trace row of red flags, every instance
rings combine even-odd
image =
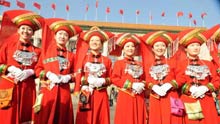
[[[0,5],[7,7],[10,7],[10,2],[5,0],[0,0]],[[25,8],[25,3],[22,2],[18,0],[16,0],[16,5],[21,8]],[[37,8],[39,10],[41,9],[41,5],[39,3],[35,2],[33,2],[33,6]],[[181,11],[180,11],[178,12],[177,12],[176,16],[179,17],[183,16],[185,14]],[[54,10],[56,10],[56,5],[57,4],[53,3],[52,2],[51,7]],[[207,14],[208,13],[205,12],[201,13],[201,18],[203,19]],[[122,9],[120,9],[119,12],[119,14],[123,15],[124,14],[124,10]],[[109,14],[110,12],[110,7],[107,7],[106,9],[106,13]],[[193,16],[191,12],[188,14],[188,18],[190,18],[190,20]],[[86,7],[86,11],[87,13],[89,9],[89,5],[87,3]],[[70,9],[69,5],[66,5],[66,11],[69,11]],[[140,10],[136,10],[136,15],[139,15],[140,14]],[[165,17],[165,13],[164,10],[161,14],[162,17]],[[96,4],[95,5],[97,9],[98,7],[98,0],[96,0]]]

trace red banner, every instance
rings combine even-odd
[[[162,17],[165,17],[165,13],[164,10],[161,14]]]
[[[124,13],[123,9],[120,9],[119,12],[122,16]]]
[[[191,20],[192,16],[192,13],[190,12],[188,16],[188,18],[190,18]]]
[[[54,11],[56,9],[56,5],[57,4],[53,3],[52,2],[51,7]]]
[[[21,8],[25,8],[25,3],[22,2],[17,0],[16,2],[17,6]]]
[[[205,12],[204,12],[201,14],[201,17],[203,20],[206,15],[207,17],[207,13]]]
[[[197,25],[197,23],[195,19],[193,21],[194,26],[195,25]]]
[[[180,12],[177,12],[177,17],[179,17],[183,16],[183,12],[182,11],[178,11]]]
[[[107,6],[106,11],[107,14],[110,13],[110,7],[108,7]]]
[[[66,11],[69,11],[69,5],[67,3],[66,7]]]
[[[10,7],[10,2],[5,0],[4,1],[0,1],[0,5],[7,7]]]
[[[89,9],[89,5],[87,3],[86,7],[86,11],[87,13]]]
[[[136,15],[139,15],[140,14],[140,10],[136,10]]]
[[[35,2],[34,1],[33,6],[36,7],[39,11],[41,9],[41,5],[39,3]]]
[[[96,4],[95,5],[97,9],[98,7],[98,0],[96,0]]]

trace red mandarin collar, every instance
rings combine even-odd
[[[68,50],[64,47],[57,46],[57,51],[67,52],[66,51]]]
[[[25,43],[21,41],[20,40],[20,45],[23,46],[28,47],[32,45],[31,42],[27,42]]]
[[[155,58],[155,64],[158,65],[166,63],[165,57],[163,56],[162,56],[158,59]]]

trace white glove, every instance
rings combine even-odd
[[[132,85],[133,92],[136,94],[141,94],[143,91],[144,90],[146,89],[144,88],[145,86],[146,85],[140,82],[134,82]]]
[[[68,83],[71,79],[71,77],[68,73],[68,75],[61,75],[61,82],[64,83]]]
[[[160,96],[165,96],[166,94],[167,93],[163,90],[162,89],[161,87],[157,85],[153,85],[152,90],[157,94]]]
[[[164,92],[166,92],[172,88],[172,85],[169,83],[164,83],[161,87]]]
[[[95,83],[95,87],[97,87],[97,88],[102,86],[105,82],[105,78],[97,78]]]
[[[7,69],[9,73],[10,73],[14,76],[19,76],[17,75],[23,71],[21,69],[14,66],[9,66],[11,67],[7,67],[9,68]]]
[[[49,71],[46,73],[46,77],[53,83],[60,83],[61,81],[61,79],[59,78],[60,77],[55,74]]]
[[[93,92],[93,88],[89,86],[85,85],[84,84],[81,88],[81,90],[83,90],[89,92],[90,92],[91,95]]]
[[[26,79],[34,74],[34,70],[32,69],[26,69],[22,71],[16,75],[15,74],[15,78],[19,80],[20,81],[22,81]]]
[[[197,97],[195,95],[198,90],[198,87],[193,85],[192,85],[189,90],[191,92],[191,96],[195,98]]]
[[[197,99],[198,97],[203,98],[206,92],[209,90],[206,86],[202,85],[203,86],[199,86],[197,92],[196,91],[194,95]]]
[[[95,83],[97,78],[95,77],[89,76],[87,79],[87,80],[89,84],[90,85],[95,87]]]

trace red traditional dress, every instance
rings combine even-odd
[[[4,93],[1,91],[13,88],[12,100],[8,107],[0,108],[0,114],[1,118],[0,120],[1,124],[13,124],[32,123],[32,107],[34,103],[35,99],[35,76],[31,75],[25,79],[21,81],[16,81],[18,83],[15,83],[15,79],[10,73],[9,71],[6,71],[8,67],[13,66],[18,69],[22,71],[29,69],[33,70],[38,60],[40,53],[40,49],[32,45],[30,41],[26,43],[19,41],[19,36],[16,31],[10,30],[10,25],[12,30],[14,27],[21,25],[29,25],[34,31],[41,28],[34,24],[39,24],[44,21],[39,19],[43,19],[42,17],[30,11],[24,10],[11,10],[4,13],[2,23],[1,37],[5,34],[3,32],[7,33],[7,27],[11,34],[12,35],[8,37],[5,35],[7,38],[3,44],[0,50],[0,68],[1,78],[0,85],[1,95],[1,99],[4,98]],[[1,105],[2,103],[4,101],[1,101]]]
[[[210,51],[210,53],[213,59],[212,60],[212,61],[216,67],[216,70],[219,77],[220,75],[220,64],[218,52],[219,50],[219,46],[218,48],[220,41],[220,24],[216,24],[218,25],[215,25],[204,32],[202,33],[207,39],[207,43],[206,43]],[[216,92],[217,96],[217,98],[215,98],[216,102],[220,106],[220,92],[219,88]],[[220,107],[218,109],[218,123],[220,123]]]
[[[36,69],[36,75],[40,78],[41,82],[41,86],[40,93],[44,95],[41,104],[41,108],[39,112],[35,113],[35,124],[74,124],[74,119],[72,102],[69,83],[74,80],[74,64],[75,54],[69,51],[67,51],[65,47],[58,47],[53,37],[57,31],[62,30],[66,31],[69,35],[69,37],[73,36],[81,32],[81,29],[70,22],[60,19],[48,19],[44,21],[48,24],[44,27],[43,44],[43,48],[44,50],[41,56],[39,61],[36,66],[35,71]],[[72,79],[65,80],[60,81],[62,82],[52,83],[52,82],[47,75],[48,75],[48,72],[52,73],[62,79],[62,77],[70,75]],[[44,39],[46,37],[51,37],[51,42],[48,43],[49,39],[48,38]]]
[[[76,124],[110,124],[110,118],[109,101],[107,92],[106,88],[110,83],[110,79],[109,79],[111,71],[111,66],[112,62],[111,61],[108,57],[104,56],[100,53],[97,55],[95,55],[91,52],[87,52],[90,46],[89,45],[90,39],[94,36],[95,36],[99,37],[102,43],[106,41],[111,37],[114,35],[110,32],[106,32],[102,30],[97,27],[92,27],[89,31],[85,32],[80,35],[81,39],[77,44],[76,59],[77,60],[76,67],[78,74],[76,77],[76,81],[75,92],[76,92],[80,91],[79,102],[76,118]],[[104,81],[103,85],[98,86],[94,86],[100,82],[100,80]],[[85,87],[89,88],[89,92],[84,89],[84,87]],[[89,83],[93,80],[93,84]]]
[[[76,123],[79,124],[109,124],[110,122],[110,112],[109,107],[107,90],[106,89],[109,84],[106,83],[106,85],[102,85],[104,86],[98,88],[94,88],[93,93],[91,94],[89,103],[90,105],[90,110],[83,111],[78,107],[76,119]],[[88,76],[92,74],[99,75],[99,77],[106,78],[104,79],[109,80],[108,77],[110,76],[111,64],[112,64],[110,59],[104,56],[100,55],[92,55],[90,52],[85,58],[83,64],[84,66],[82,74],[82,79],[84,78],[85,83],[86,81]],[[96,68],[100,68],[98,70],[94,69]],[[81,85],[84,85],[82,82]]]
[[[167,45],[173,41],[171,40],[176,38],[171,35],[168,35],[168,33],[161,31],[157,31],[159,32],[151,32],[143,36],[143,41],[145,41],[141,44],[143,61],[145,70],[146,86],[150,89],[149,102],[149,124],[181,124],[181,117],[178,116],[171,113],[171,99],[174,98],[178,98],[178,93],[177,91],[178,85],[175,79],[175,74],[174,69],[175,65],[174,61],[168,59],[163,56],[163,55],[156,59],[154,54],[153,53],[152,49],[153,45],[157,42],[163,42]],[[167,91],[165,96],[161,96],[156,93],[152,88],[155,84],[161,87],[166,83],[172,84],[172,88]]]
[[[179,58],[176,68],[177,76],[176,74],[177,80],[180,84],[181,82],[182,90],[181,98],[184,103],[192,103],[199,102],[201,106],[202,113],[204,117],[200,119],[194,119],[196,120],[189,119],[189,118],[188,114],[185,115],[184,119],[184,123],[188,124],[191,123],[202,123],[209,124],[218,123],[218,119],[217,112],[215,107],[214,100],[212,96],[212,92],[214,92],[219,86],[219,78],[216,73],[216,71],[213,64],[209,61],[204,60],[200,60],[199,57],[198,57],[194,59],[189,59],[185,54],[185,58]],[[202,40],[203,38],[201,34],[196,29],[194,30],[187,30],[179,33],[180,44],[186,47],[190,44],[193,43],[198,43],[202,44],[205,40]],[[191,90],[193,86],[194,87],[198,90],[200,86],[201,87],[205,87],[209,90],[202,96],[200,96],[196,98],[193,97],[193,94]],[[187,113],[187,109],[186,112]]]
[[[119,91],[117,97],[117,102],[114,119],[114,123],[117,124],[123,124],[121,123],[130,124],[145,124],[147,123],[146,119],[147,115],[146,112],[145,93],[143,92],[139,93],[135,93],[133,88],[132,90],[132,88],[133,84],[138,82],[143,84],[145,83],[144,79],[143,68],[142,63],[129,57],[130,58],[126,57],[125,58],[121,60],[117,60],[114,64],[113,70],[112,72],[111,79],[112,83],[116,85],[118,87]],[[136,35],[132,35],[128,33],[124,33],[126,34],[119,34],[117,38],[116,43],[120,49],[116,49],[115,51],[117,52],[114,53],[112,52],[113,55],[117,53],[121,53],[121,51],[125,44],[129,42],[134,42],[136,51],[138,46],[139,46],[140,40]]]

